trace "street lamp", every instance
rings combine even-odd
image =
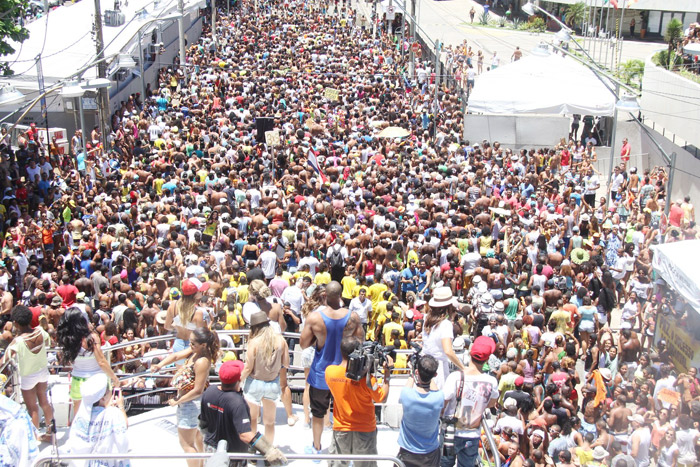
[[[531,52],[533,56],[544,57],[549,57],[551,54],[548,47],[545,43],[540,43]]]
[[[25,98],[25,95],[10,84],[6,84],[0,88],[0,106],[18,104],[24,102]]]

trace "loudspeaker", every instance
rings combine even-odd
[[[257,129],[256,140],[259,143],[265,143],[265,132],[274,130],[274,117],[260,117],[255,119],[256,129]]]

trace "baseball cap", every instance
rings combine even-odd
[[[182,292],[184,296],[190,296],[195,294],[198,292],[204,292],[208,290],[211,284],[207,283],[203,283],[195,278],[189,278],[184,281],[182,285]]]
[[[222,384],[235,384],[240,380],[244,365],[240,360],[229,360],[222,364],[219,370],[219,377]]]
[[[524,378],[521,376],[519,376],[515,378],[514,384],[517,386],[522,386],[524,383]]]
[[[643,416],[639,414],[635,414],[632,416],[628,416],[628,420],[636,422],[640,424],[645,424],[645,421]]]
[[[495,342],[490,338],[486,336],[480,336],[475,339],[470,349],[470,354],[473,359],[480,362],[485,362],[493,352],[495,349]]]
[[[507,408],[512,408],[517,407],[517,401],[513,398],[508,397],[504,402],[504,408],[509,409]]]

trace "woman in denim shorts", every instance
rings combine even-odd
[[[280,372],[285,371],[289,364],[289,354],[287,342],[280,334],[271,327],[266,313],[261,310],[252,314],[250,320],[250,338],[247,349],[245,366],[242,375],[244,397],[250,407],[251,431],[257,432],[257,422],[261,405],[263,409],[263,423],[265,427],[265,437],[272,443],[274,439],[274,429],[276,410],[276,401],[281,397],[280,378]]]
[[[216,334],[207,328],[201,327],[193,331],[189,340],[190,348],[172,354],[150,368],[155,373],[165,366],[182,359],[186,359],[184,364],[173,379],[173,385],[178,388],[177,397],[168,401],[169,405],[177,407],[176,415],[179,441],[185,453],[202,453],[204,448],[202,436],[199,427],[199,420],[201,396],[208,384],[208,377],[211,366],[217,361],[219,346],[219,340]],[[187,459],[189,467],[199,467],[200,461],[196,459]]]

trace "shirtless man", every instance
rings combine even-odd
[[[623,364],[627,364],[628,370],[629,380],[631,380],[637,367],[637,361],[641,347],[640,342],[636,333],[629,329],[622,329],[619,342],[619,346],[620,362]]]
[[[300,340],[302,350],[314,345],[315,355],[308,378],[310,403],[312,415],[313,447],[316,452],[321,452],[321,436],[323,429],[323,419],[329,407],[330,401],[330,391],[325,381],[325,370],[327,366],[337,364],[341,361],[340,343],[343,338],[353,336],[362,340],[364,336],[361,320],[357,314],[343,307],[341,298],[342,288],[341,284],[332,280],[326,287],[327,306],[314,311],[308,315]]]
[[[623,448],[623,451],[626,451],[626,447],[629,440],[628,428],[629,424],[629,419],[633,414],[632,410],[626,407],[626,397],[620,393],[616,399],[609,418],[610,422],[610,431],[616,440],[620,442]]]

